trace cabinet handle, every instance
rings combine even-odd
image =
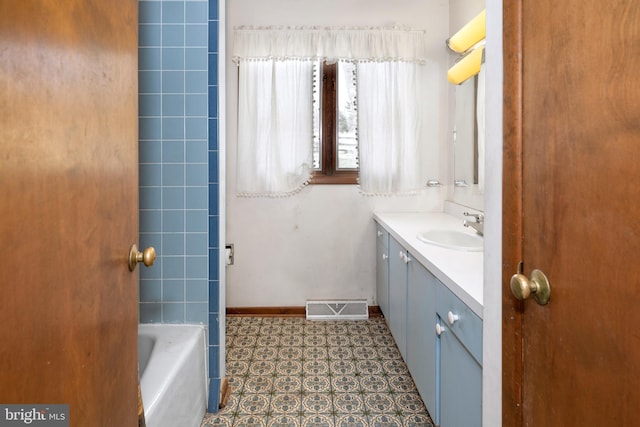
[[[408,264],[411,260],[411,259],[408,255],[404,255],[404,260],[405,264]]]
[[[436,324],[436,334],[439,336],[443,333],[445,332],[445,328],[439,324]]]
[[[378,230],[377,232],[377,236],[380,237],[383,235],[382,231]]]
[[[452,325],[457,321],[459,320],[459,316],[450,311],[448,313],[448,321],[450,325]]]
[[[382,254],[382,258],[385,262],[388,258],[388,255],[384,253]]]
[[[403,251],[400,251],[399,254],[399,258],[404,261],[405,257],[405,255]]]

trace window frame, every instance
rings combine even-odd
[[[327,64],[325,60],[321,64],[321,93],[320,91],[321,104],[320,119],[321,123],[320,142],[320,170],[313,170],[309,184],[316,184],[354,185],[358,183],[358,179],[359,169],[345,169],[341,170],[337,168],[338,142],[338,128],[337,124],[339,115],[337,101],[337,92],[338,88],[337,79],[337,63]]]

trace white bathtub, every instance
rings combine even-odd
[[[140,383],[147,427],[199,427],[206,411],[207,394],[206,341],[204,326],[197,325],[139,324],[139,355]]]

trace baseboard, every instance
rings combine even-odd
[[[380,318],[384,317],[381,311],[379,306],[368,306],[369,313],[369,317],[372,318]]]
[[[230,317],[254,316],[259,317],[300,317],[304,318],[306,315],[305,310],[305,306],[289,306],[285,307],[226,307],[226,315]],[[379,306],[369,306],[368,309],[370,318],[379,318],[383,316]]]
[[[237,317],[246,316],[271,317],[305,317],[305,306],[289,306],[287,307],[227,307],[226,312],[227,316],[239,316]]]

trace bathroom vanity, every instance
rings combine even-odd
[[[436,425],[444,427],[455,426],[482,426],[482,313],[483,263],[482,240],[474,231],[463,227],[463,219],[446,213],[376,213],[377,253],[377,301],[419,391]],[[423,237],[428,236],[438,236],[430,240]]]

